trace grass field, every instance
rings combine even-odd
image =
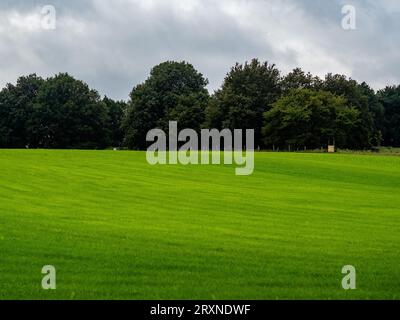
[[[256,153],[255,170],[253,176],[243,177],[235,176],[233,166],[151,166],[146,163],[145,153],[102,151],[70,151],[0,150],[0,299],[384,299],[400,299],[400,157],[388,156],[268,153]],[[349,263],[357,268],[357,290],[345,291],[341,288],[341,268]],[[44,291],[41,287],[41,267],[50,264],[57,268],[57,290]]]

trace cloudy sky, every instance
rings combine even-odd
[[[67,72],[84,81],[101,93],[117,99],[126,99],[133,86],[145,80],[152,66],[166,60],[183,60],[191,62],[210,82],[209,88],[210,92],[219,87],[224,77],[235,62],[243,62],[254,57],[274,63],[285,73],[298,66],[305,70],[321,76],[329,72],[343,73],[355,79],[368,82],[376,89],[393,84],[400,84],[400,0],[182,0],[21,0],[0,0],[0,86],[15,82],[18,76],[33,73],[46,77],[59,72]],[[356,10],[356,30],[343,30],[342,25],[342,9],[343,5],[353,5]],[[52,5],[56,10],[56,30],[47,30],[42,27],[44,17],[41,11],[44,5]]]

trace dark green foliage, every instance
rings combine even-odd
[[[123,143],[124,133],[122,127],[122,120],[127,108],[127,104],[123,101],[114,101],[106,96],[102,99],[107,109],[108,116],[108,120],[106,124],[106,129],[108,130],[109,138],[108,142],[110,146],[115,147],[121,147]]]
[[[191,128],[199,132],[201,128],[234,129],[255,129],[255,147],[288,149],[319,148],[334,142],[339,148],[358,149],[368,149],[379,145],[400,147],[400,86],[388,87],[376,93],[366,82],[360,83],[343,75],[329,74],[323,80],[298,68],[282,77],[275,65],[255,59],[243,64],[236,64],[227,75],[221,88],[210,97],[206,88],[208,81],[190,63],[168,61],[154,67],[146,81],[132,89],[129,102],[115,101],[107,97],[101,99],[97,91],[90,89],[87,84],[66,74],[59,74],[45,80],[34,74],[19,78],[15,85],[9,84],[0,91],[0,148],[66,148],[95,149],[126,146],[131,149],[145,150],[147,146],[146,137],[149,130],[159,128],[167,132],[169,121],[177,121],[180,129]]]
[[[188,128],[199,129],[204,119],[204,111],[208,103],[208,92],[206,88],[208,81],[204,79],[203,75],[196,71],[192,65],[185,62],[165,62],[153,68],[149,77],[144,83],[140,84],[134,88],[130,95],[130,102],[128,106],[126,117],[124,118],[123,125],[125,132],[125,142],[126,146],[132,149],[143,149],[147,147],[146,138],[147,132],[154,128],[160,128],[168,132],[168,121],[178,121],[179,128]]]
[[[282,89],[282,93],[285,94],[289,93],[293,89],[317,89],[321,88],[322,84],[322,79],[315,77],[310,73],[308,71],[307,75],[301,68],[297,68],[285,76],[283,78],[280,84]]]
[[[25,148],[29,143],[28,137],[29,135],[29,129],[27,125],[32,118],[35,111],[35,103],[39,90],[44,83],[43,79],[34,74],[29,76],[19,78],[16,85],[8,84],[0,93],[0,147],[7,148]]]
[[[267,62],[261,64],[257,59],[253,59],[250,63],[240,64],[236,64],[227,75],[221,89],[216,92],[206,112],[206,127],[212,127],[220,129],[225,128],[232,129],[255,129],[255,146],[262,146],[261,131],[263,124],[263,113],[269,109],[271,104],[279,97],[281,90],[279,83],[280,77],[279,71],[274,65]]]
[[[355,107],[359,112],[359,120],[356,128],[348,139],[347,143],[347,147],[351,149],[366,149],[378,144],[378,134],[374,121],[373,112],[377,112],[377,110],[371,110],[377,106],[370,105],[371,99],[372,101],[370,88],[364,84],[360,85],[354,79],[349,79],[345,76],[336,74],[337,75],[328,74],[322,84],[321,88],[334,94],[339,96],[343,96],[347,101],[349,106]]]
[[[384,109],[383,130],[383,135],[384,145],[389,146],[396,147],[400,147],[400,85],[398,86],[389,86],[382,90],[378,92],[378,96],[379,100],[382,104]]]
[[[263,130],[266,146],[286,150],[292,150],[309,148],[313,149],[327,146],[327,144],[336,141],[337,146],[344,148],[348,146],[348,138],[356,127],[358,123],[359,112],[355,108],[347,106],[347,102],[344,98],[336,96],[331,93],[324,91],[319,91],[308,89],[294,89],[273,104],[271,110],[264,114],[266,124]]]
[[[19,78],[16,85],[9,84],[0,94],[0,130],[1,136],[0,143],[1,147],[16,148],[74,148],[87,149],[106,148],[110,143],[109,116],[106,104],[102,102],[97,92],[89,89],[88,85],[66,74],[60,74],[44,80],[34,75]]]
[[[379,146],[382,144],[383,140],[384,122],[384,116],[385,112],[384,108],[382,104],[379,100],[375,92],[367,83],[363,82],[359,87],[362,93],[367,99],[368,110],[372,116],[373,120],[373,133],[371,142],[373,146]]]
[[[105,148],[108,144],[108,132],[106,126],[108,120],[108,116],[106,106],[101,101],[99,94],[95,90],[90,90],[88,86],[81,81],[76,80],[67,74],[60,74],[47,80],[40,89],[34,114],[28,125],[31,129],[30,134],[32,147],[57,148],[77,148],[81,149],[92,148]]]

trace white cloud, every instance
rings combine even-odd
[[[327,0],[320,1],[298,0],[123,0],[104,1],[100,0],[76,1],[47,0],[57,8],[57,29],[53,31],[40,29],[40,8],[37,0],[19,2],[7,1],[1,4],[0,23],[0,57],[3,63],[0,71],[0,85],[15,81],[18,76],[34,72],[46,77],[58,72],[67,72],[87,82],[102,93],[112,97],[126,99],[133,86],[143,81],[153,66],[165,60],[185,60],[190,62],[210,80],[210,90],[217,88],[232,65],[255,57],[275,63],[285,73],[298,66],[321,76],[329,72],[344,73],[361,81],[365,80],[377,88],[387,84],[400,83],[400,66],[398,66],[400,45],[397,39],[400,26],[400,5],[399,1]],[[341,28],[341,6],[348,2],[357,8],[358,26],[357,31],[346,31]]]

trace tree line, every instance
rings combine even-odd
[[[132,89],[128,101],[115,101],[107,97],[102,97],[85,83],[65,73],[61,73],[46,79],[33,75],[20,77],[15,84],[8,84],[0,92],[0,148],[104,149],[110,147],[125,147],[130,149],[143,150],[147,148],[146,135],[149,130],[159,128],[167,132],[169,121],[178,121],[179,129],[190,128],[199,131],[203,128],[255,130],[255,145],[262,149],[286,150],[313,149],[325,147],[329,144],[348,149],[368,149],[382,145],[400,148],[400,86],[389,86],[376,92],[365,82],[360,83],[344,75],[328,74],[322,79],[298,68],[283,76],[275,65],[255,59],[243,64],[236,64],[226,76],[221,87],[211,95],[207,91],[208,80],[189,63],[168,61],[155,66],[146,80]]]

